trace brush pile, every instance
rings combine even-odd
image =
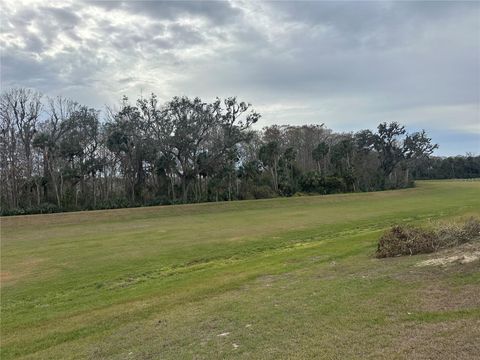
[[[405,255],[412,255],[424,253],[431,253],[446,248],[457,246],[480,238],[480,219],[472,217],[463,223],[450,223],[440,224],[432,229],[426,228],[414,227],[410,225],[396,225],[389,229],[380,237],[376,253],[377,258],[391,257]]]

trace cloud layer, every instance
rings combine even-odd
[[[133,98],[153,91],[165,100],[175,95],[199,96],[206,99],[235,95],[253,103],[263,115],[261,125],[276,124],[324,123],[335,130],[353,130],[374,126],[381,121],[400,121],[412,129],[426,128],[442,144],[438,154],[454,154],[468,151],[480,153],[480,5],[476,2],[248,2],[76,1],[51,2],[50,1],[2,1],[0,41],[2,88],[17,86],[33,87],[50,95],[62,94],[92,106],[116,103],[124,93]]]

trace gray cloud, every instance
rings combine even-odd
[[[231,6],[231,2],[226,1],[143,1],[87,1],[87,3],[110,10],[121,10],[131,14],[140,14],[151,18],[169,20],[181,17],[201,17],[210,21],[215,24],[223,24],[231,21],[236,17],[241,15],[241,11]]]
[[[34,87],[51,95],[66,94],[95,107],[118,101],[124,93],[132,97],[153,91],[165,100],[174,95],[196,95],[209,99],[218,96],[237,95],[253,103],[263,113],[262,124],[324,122],[338,131],[374,126],[380,121],[398,120],[413,128],[423,127],[445,140],[449,132],[456,131],[444,153],[474,151],[474,139],[480,136],[479,92],[480,86],[480,4],[475,2],[246,2],[182,1],[168,2],[138,1],[120,2],[114,1],[49,3],[16,1],[5,1],[1,16],[2,26],[0,30],[2,87],[19,86]],[[461,142],[461,133],[470,140]]]

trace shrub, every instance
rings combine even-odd
[[[17,215],[38,214],[56,213],[61,212],[66,210],[54,204],[50,203],[42,203],[42,204],[24,208],[4,209],[0,210],[0,216],[13,216]]]
[[[290,197],[291,196],[296,192],[296,187],[293,185],[286,182],[281,182],[279,185],[279,191],[282,196]]]
[[[340,177],[332,176],[323,177],[317,172],[309,172],[304,174],[301,178],[299,183],[301,190],[307,192],[311,193],[328,194],[332,194],[344,192],[347,188],[344,180]]]
[[[470,241],[480,236],[480,220],[475,218],[470,218],[465,223],[461,224],[456,223],[440,224],[433,230],[421,228],[417,228],[406,225],[395,225],[381,236],[377,247],[376,256],[380,258],[404,255],[413,255],[421,253],[429,253],[437,251],[441,249],[456,246]]]
[[[333,177],[327,177],[323,180],[322,185],[323,189],[323,193],[328,194],[332,194],[344,192],[348,189],[347,188],[345,182],[342,178],[331,176]]]
[[[252,192],[255,199],[262,199],[271,198],[276,196],[275,192],[269,187],[271,186],[264,185],[262,186],[256,186],[253,190]]]
[[[308,172],[304,174],[303,174],[300,180],[300,187],[302,191],[309,192],[319,192],[321,191],[322,183],[322,179],[321,175],[317,172]]]

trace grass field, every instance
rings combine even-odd
[[[95,359],[294,359],[357,359],[361,358],[418,359],[472,359],[480,353],[480,267],[479,261],[445,266],[416,266],[419,262],[435,255],[427,255],[378,260],[373,257],[377,240],[383,229],[395,223],[423,223],[433,220],[480,215],[480,181],[427,181],[412,189],[371,193],[291,198],[251,201],[1,218],[1,358],[56,359],[84,358]]]

